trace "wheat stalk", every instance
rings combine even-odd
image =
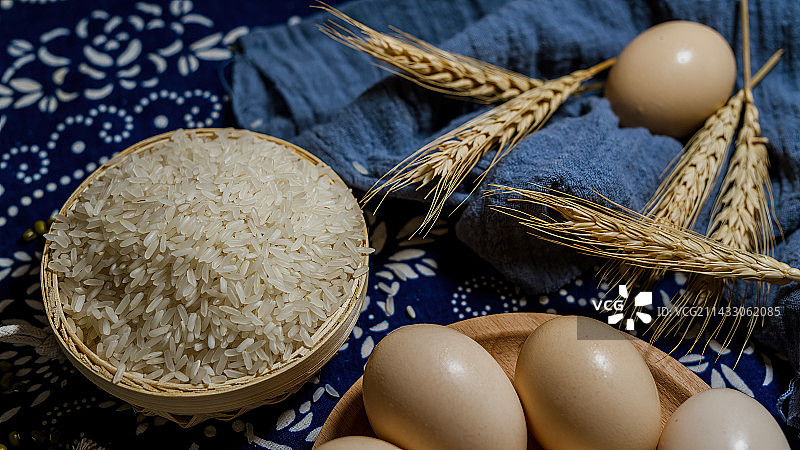
[[[761,136],[757,108],[754,102],[752,90],[763,76],[763,68],[751,79],[750,75],[749,20],[747,0],[742,0],[741,6],[744,87],[740,93],[744,102],[744,113],[741,127],[738,134],[733,155],[715,203],[707,233],[709,237],[730,247],[753,252],[770,254],[774,245],[773,210],[773,200],[769,175],[769,156],[766,146],[767,140]],[[724,290],[733,294],[732,280],[710,280],[706,277],[692,276],[684,294],[679,297],[677,302],[681,304],[708,306],[721,304]],[[686,331],[692,326],[693,318],[668,317],[656,329],[654,339],[667,330],[681,325]],[[737,315],[722,345],[727,348],[741,321],[741,316]],[[745,344],[756,325],[759,316],[751,315],[748,322],[747,334],[744,340]],[[727,317],[723,316],[716,328],[712,331],[709,340],[718,337]],[[706,317],[692,346],[696,344],[710,322]],[[756,306],[760,305],[763,288],[759,283],[756,298]],[[778,59],[782,53],[780,49],[765,66]]]
[[[502,101],[506,102],[433,141],[402,161],[381,178],[366,194],[361,203],[366,203],[383,190],[386,195],[413,184],[423,187],[435,179],[437,184],[428,194],[432,205],[417,232],[424,232],[436,221],[446,201],[483,157],[492,150],[498,150],[488,169],[504,156],[526,135],[537,130],[563,102],[581,88],[581,83],[613,64],[611,60],[551,81],[541,81],[471,58],[444,51],[401,31],[399,37],[390,36],[372,29],[322,2],[320,7],[342,20],[346,25],[333,22],[319,27],[325,34],[390,66],[394,72],[428,89],[488,103]],[[482,180],[485,172],[477,180]]]
[[[709,237],[730,247],[754,252],[770,254],[774,244],[772,196],[769,174],[769,158],[765,138],[761,137],[757,108],[754,104],[751,91],[746,89],[743,119],[729,167],[715,204],[713,216],[708,228]],[[723,296],[723,284],[720,280],[712,284],[702,277],[693,277],[681,299],[687,297],[686,303],[706,306],[710,303],[719,304]],[[742,318],[737,315],[722,345],[727,347]],[[758,317],[751,314],[748,323],[747,340],[755,327]],[[715,338],[721,330],[726,320],[724,316],[710,337]],[[759,306],[763,288],[759,285],[756,300]],[[698,337],[706,328],[709,321],[704,321]],[[727,292],[733,293],[733,287],[726,282]],[[690,321],[684,328],[692,326]]]
[[[581,83],[613,64],[614,60],[607,60],[588,69],[579,70],[531,89],[471,120],[422,147],[385,174],[364,196],[361,203],[367,203],[381,191],[385,191],[384,196],[416,183],[418,190],[436,179],[436,184],[425,197],[431,199],[431,205],[417,232],[426,232],[436,221],[446,201],[483,157],[492,150],[497,150],[488,167],[476,181],[474,190],[486,174],[497,162],[511,151],[521,139],[540,128],[558,107],[578,89]]]
[[[398,37],[391,36],[377,31],[359,22],[336,9],[322,3],[316,7],[329,12],[343,21],[345,25],[333,21],[318,27],[322,32],[341,43],[370,56],[389,67],[383,67],[428,89],[455,96],[464,97],[484,103],[493,103],[505,101],[533,88],[543,85],[543,81],[536,79],[472,58],[442,50],[408,34],[396,30]]]
[[[537,191],[493,185],[492,194],[503,193],[516,194],[520,196],[508,200],[549,208],[561,215],[562,219],[558,220],[546,215],[539,216],[506,206],[493,206],[492,208],[517,219],[521,225],[529,227],[534,235],[554,243],[570,247],[589,255],[620,260],[632,265],[650,269],[683,271],[720,278],[730,278],[764,282],[779,285],[800,281],[800,269],[796,269],[769,256],[733,248],[689,230],[675,227],[615,204],[613,209],[584,199],[556,191],[558,195]]]
[[[710,196],[721,174],[726,156],[740,118],[746,92],[743,88],[730,98],[727,103],[718,109],[691,138],[681,152],[666,170],[671,169],[643,210],[645,214],[657,220],[662,220],[681,228],[693,228],[701,210]],[[612,284],[624,283],[630,286],[638,286],[640,290],[649,290],[664,274],[663,270],[652,272],[618,262],[607,269],[606,274],[617,273],[616,278]],[[754,87],[776,65],[784,50],[779,50],[772,55],[753,78],[752,83]]]

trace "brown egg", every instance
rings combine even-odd
[[[673,414],[665,426],[658,445],[658,450],[682,450],[690,448],[697,450],[732,450],[747,449],[770,450],[788,450],[790,447],[780,427],[764,406],[745,394],[732,389],[709,389],[696,394],[684,402]]]
[[[567,316],[551,319],[535,329],[523,345],[517,362],[514,383],[524,408],[529,429],[540,444],[546,449],[595,450],[652,450],[656,448],[660,432],[661,407],[655,382],[644,360],[636,349],[622,333],[599,321],[584,317]]]
[[[604,92],[619,120],[621,126],[631,127],[642,126],[657,134],[663,134],[679,138],[686,136],[701,126],[705,120],[727,101],[735,84],[736,64],[733,53],[727,41],[715,30],[703,24],[685,21],[672,21],[657,25],[643,32],[627,45],[610,71]]]
[[[407,450],[440,450],[444,449],[477,450],[497,449],[510,450],[524,450],[528,441],[524,414],[518,397],[509,378],[489,353],[474,340],[450,328],[431,324],[419,324],[399,328],[382,339],[375,348],[367,363],[363,379],[363,399],[369,422],[379,438],[389,441]]]
[[[394,445],[378,439],[364,436],[349,436],[335,439],[327,442],[316,448],[319,450],[401,450]]]

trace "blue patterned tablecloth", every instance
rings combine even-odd
[[[504,312],[525,311],[595,315],[591,302],[613,287],[596,283],[593,272],[556,292],[527,296],[506,281],[456,240],[447,222],[441,221],[427,239],[408,239],[425,211],[419,204],[396,201],[387,203],[378,216],[368,215],[373,247],[368,294],[363,312],[351,336],[333,360],[299,392],[278,405],[258,408],[231,422],[211,421],[186,430],[162,419],[144,416],[89,383],[50,346],[38,278],[41,243],[18,243],[17,238],[38,219],[45,219],[57,211],[79,182],[115,153],[142,139],[170,129],[232,125],[225,80],[231,45],[254,26],[296,21],[310,11],[305,2],[232,0],[224,1],[108,1],[0,0],[0,234],[0,325],[21,324],[34,331],[25,343],[0,343],[0,444],[10,445],[16,431],[31,448],[128,448],[213,449],[228,448],[309,449],[338,398],[361,374],[366,360],[378,340],[399,326],[419,322],[448,323],[475,316]],[[774,403],[792,373],[783,356],[750,344],[736,366],[737,355],[712,340],[705,354],[688,353],[688,338],[673,355],[713,387],[731,386],[755,397],[778,417]],[[681,274],[670,275],[653,294],[658,307],[686,282]],[[668,350],[677,342],[665,340],[658,347]],[[34,441],[44,439],[53,443],[37,445]]]

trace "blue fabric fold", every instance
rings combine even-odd
[[[292,140],[327,162],[352,186],[365,191],[389,169],[420,146],[487,108],[435,94],[378,68],[369,58],[328,38],[315,28],[330,17],[321,13],[295,25],[254,30],[239,41],[233,67],[233,110],[241,126]],[[648,27],[667,20],[695,20],[717,29],[740,55],[738,5],[734,2],[610,0],[601,2],[593,0],[361,0],[342,7],[347,14],[381,31],[391,25],[444,48],[536,77],[553,78],[617,55],[632,38]],[[681,142],[640,129],[621,129],[607,102],[596,94],[588,94],[565,103],[542,130],[527,138],[489,173],[478,193],[491,183],[527,188],[531,182],[593,199],[597,193],[632,209],[640,209],[658,186],[660,173],[681,149]],[[787,55],[755,91],[763,133],[770,140],[776,212],[786,238],[776,249],[775,255],[796,267],[800,262],[800,137],[800,58],[792,54],[794,44],[800,41],[800,3],[787,0],[764,0],[751,4],[751,44],[754,70],[779,48],[787,49]],[[455,227],[458,237],[515,283],[533,293],[546,292],[565,284],[593,263],[587,258],[528,236],[513,220],[491,209],[504,198],[477,195],[470,198]],[[782,311],[781,317],[771,319],[759,336],[762,341],[787,352],[796,369],[800,363],[800,289],[794,284],[770,291],[767,301]],[[800,427],[800,391],[790,388],[780,405],[789,425]],[[451,208],[465,199],[472,186],[469,182],[451,200]],[[422,192],[407,190],[396,195],[419,199]],[[708,210],[698,220],[698,231],[705,231]],[[487,165],[484,160],[471,175],[474,180]]]

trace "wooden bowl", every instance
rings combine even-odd
[[[513,380],[516,363],[521,346],[534,329],[557,315],[538,313],[508,313],[471,318],[448,326],[474,339],[496,359],[509,378]],[[642,340],[631,337],[631,341],[642,355],[652,374],[657,386],[662,407],[661,426],[663,427],[680,404],[693,395],[710,387],[700,378],[673,358]],[[362,397],[362,378],[358,379],[337,403],[319,433],[314,448],[326,442],[340,437],[354,435],[375,436],[367,418]],[[542,448],[530,437],[528,449],[538,449]]]
[[[193,385],[186,383],[160,383],[126,371],[119,383],[112,383],[116,368],[88,348],[66,325],[60,297],[57,273],[47,267],[54,251],[46,242],[41,263],[41,281],[46,315],[61,347],[69,360],[81,373],[100,388],[133,405],[138,411],[151,415],[160,415],[187,428],[210,418],[229,420],[257,406],[278,402],[295,392],[333,357],[352,331],[361,309],[366,292],[368,273],[356,279],[354,292],[331,317],[323,323],[312,338],[317,341],[313,347],[299,349],[288,361],[273,368],[263,375],[242,377],[217,384],[205,385]],[[118,164],[129,155],[149,151],[155,144],[169,139],[171,132],[153,137],[133,145],[96,170],[78,186],[61,209],[61,215],[73,207],[80,194],[96,179],[111,167]],[[325,165],[322,161],[306,151],[290,143],[270,136],[249,132],[258,138],[276,143],[317,165]],[[195,129],[186,133],[213,140],[222,129]],[[362,218],[363,245],[368,246],[367,228]],[[333,174],[333,183],[345,184],[337,175]],[[368,256],[364,254],[362,263],[368,266]]]

